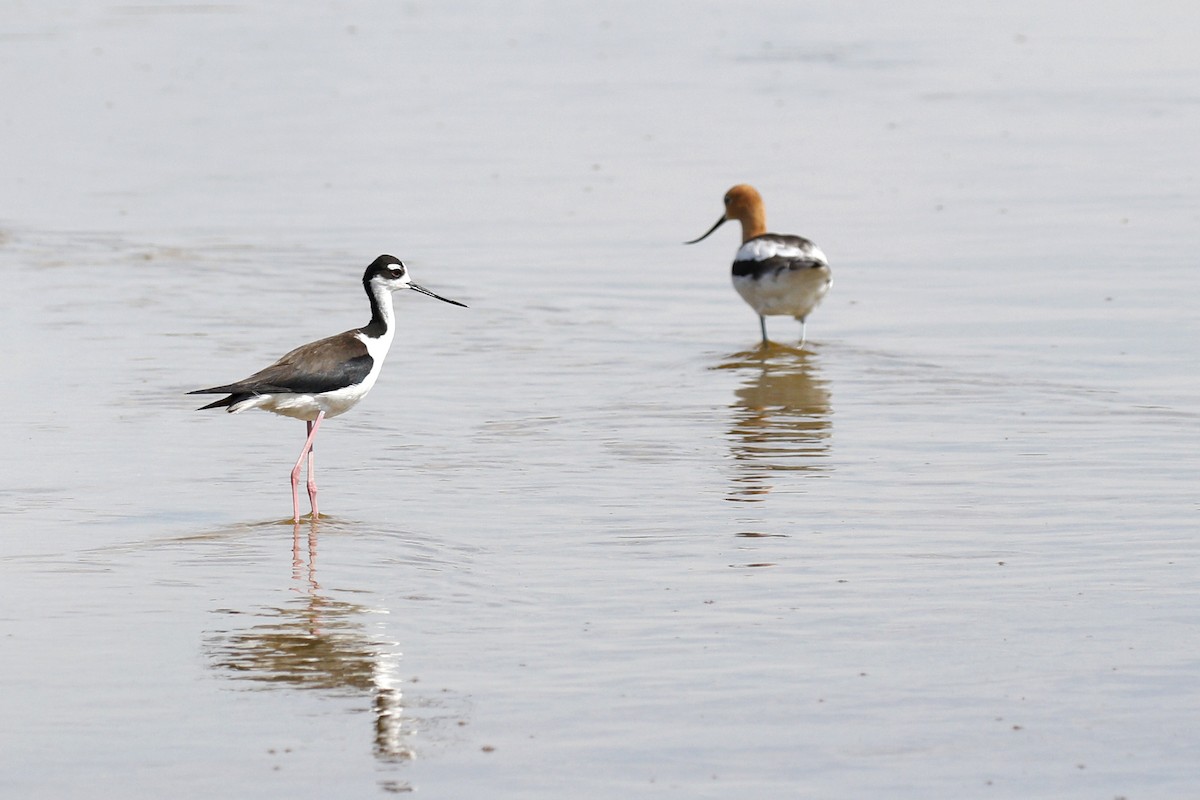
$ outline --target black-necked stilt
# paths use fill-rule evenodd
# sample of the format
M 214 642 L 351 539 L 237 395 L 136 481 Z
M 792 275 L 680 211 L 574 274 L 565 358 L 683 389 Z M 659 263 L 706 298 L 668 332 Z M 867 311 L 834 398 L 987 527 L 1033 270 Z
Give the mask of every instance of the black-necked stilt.
M 732 267 L 732 282 L 739 295 L 759 314 L 763 343 L 768 343 L 765 317 L 775 315 L 793 316 L 801 323 L 802 333 L 799 346 L 803 347 L 806 336 L 806 317 L 820 302 L 832 284 L 831 271 L 824 253 L 811 241 L 799 236 L 767 233 L 764 206 L 760 193 L 748 184 L 738 184 L 724 195 L 725 213 L 707 233 L 684 244 L 693 244 L 704 239 L 728 220 L 738 220 L 742 225 L 743 243 L 735 257 Z
M 363 277 L 363 284 L 370 301 L 372 317 L 366 326 L 300 346 L 285 355 L 273 364 L 245 379 L 225 385 L 193 391 L 188 394 L 229 394 L 197 410 L 226 407 L 230 414 L 256 408 L 306 421 L 307 439 L 291 474 L 294 521 L 300 520 L 298 480 L 306 455 L 308 459 L 308 491 L 314 520 L 318 517 L 317 496 L 314 468 L 313 444 L 322 419 L 342 414 L 354 407 L 375 384 L 395 334 L 392 293 L 402 289 L 411 289 L 451 304 L 466 307 L 462 303 L 442 297 L 412 282 L 405 265 L 393 256 L 381 255 L 368 266 Z

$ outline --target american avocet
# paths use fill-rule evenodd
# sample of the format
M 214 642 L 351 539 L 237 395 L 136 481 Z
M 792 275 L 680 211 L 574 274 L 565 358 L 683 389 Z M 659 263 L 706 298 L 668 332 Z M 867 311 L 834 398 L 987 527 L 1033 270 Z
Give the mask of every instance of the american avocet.
M 291 474 L 294 521 L 300 520 L 298 482 L 303 463 L 308 458 L 308 490 L 313 520 L 318 517 L 317 494 L 314 467 L 313 443 L 323 419 L 340 415 L 354 407 L 375 384 L 395 334 L 392 293 L 402 289 L 410 289 L 452 304 L 465 307 L 462 303 L 444 298 L 412 282 L 404 264 L 393 256 L 381 255 L 366 268 L 362 281 L 370 302 L 372 317 L 366 326 L 303 345 L 289 352 L 273 364 L 243 380 L 228 384 L 194 391 L 188 394 L 229 394 L 199 410 L 224 407 L 232 414 L 255 408 L 306 421 L 307 439 Z
M 684 244 L 693 244 L 706 238 L 726 221 L 735 220 L 741 222 L 743 242 L 732 265 L 732 278 L 735 289 L 759 316 L 763 342 L 768 343 L 765 316 L 782 315 L 794 316 L 801 324 L 802 332 L 799 346 L 803 347 L 806 336 L 806 317 L 820 302 L 832 285 L 831 272 L 825 255 L 813 242 L 798 236 L 767 233 L 764 207 L 760 193 L 748 184 L 738 184 L 724 195 L 725 213 L 707 233 Z

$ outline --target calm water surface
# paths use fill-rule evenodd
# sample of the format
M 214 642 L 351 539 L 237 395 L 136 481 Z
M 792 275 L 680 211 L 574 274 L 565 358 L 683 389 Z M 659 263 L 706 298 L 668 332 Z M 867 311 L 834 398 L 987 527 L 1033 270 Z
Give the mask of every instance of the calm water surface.
M 0 164 L 4 459 L 0 464 L 0 795 L 16 797 L 597 797 L 1179 798 L 1200 789 L 1200 661 L 1198 195 L 1197 9 L 1185 3 L 1111 4 L 1082 18 L 1041 4 L 729 4 L 592 3 L 585 8 L 415 2 L 370 12 L 337 4 L 19 4 L 0 23 L 4 107 Z M 304 439 L 301 423 L 265 415 L 197 414 L 186 390 L 244 376 L 301 342 L 365 323 L 360 272 L 381 251 L 407 259 L 419 283 L 472 306 L 461 310 L 408 293 L 398 298 L 401 331 L 378 386 L 355 412 L 324 425 L 317 447 L 325 519 L 292 527 L 287 474 Z M 835 288 L 809 323 L 810 348 L 757 348 L 758 324 L 727 283 L 735 232 L 683 247 L 713 223 L 725 188 L 745 180 L 763 190 L 772 229 L 812 236 L 832 258 Z M 797 325 L 774 318 L 772 337 L 794 342 Z

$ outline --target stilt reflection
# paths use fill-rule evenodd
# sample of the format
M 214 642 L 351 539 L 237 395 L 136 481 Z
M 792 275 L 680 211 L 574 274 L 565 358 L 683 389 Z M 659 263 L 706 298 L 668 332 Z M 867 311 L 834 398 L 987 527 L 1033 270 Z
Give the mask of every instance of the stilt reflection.
M 373 752 L 378 759 L 389 762 L 410 760 L 415 755 L 405 742 L 413 731 L 406 730 L 400 678 L 396 672 L 400 655 L 397 643 L 372 634 L 368 616 L 380 611 L 331 598 L 322 592 L 317 577 L 318 522 L 313 521 L 306 532 L 302 523 L 294 526 L 291 591 L 297 595 L 290 603 L 253 612 L 256 623 L 246 628 L 214 632 L 206 642 L 213 667 L 234 677 L 276 686 L 319 690 L 333 693 L 371 696 L 374 722 Z
M 800 475 L 819 475 L 829 468 L 826 460 L 832 444 L 831 395 L 827 380 L 821 378 L 818 354 L 772 343 L 750 352 L 735 354 L 719 366 L 723 369 L 734 369 L 748 377 L 735 392 L 730 440 L 735 472 L 727 499 L 736 502 L 759 502 L 779 484 L 786 485 L 785 491 L 802 491 L 800 484 L 792 479 Z

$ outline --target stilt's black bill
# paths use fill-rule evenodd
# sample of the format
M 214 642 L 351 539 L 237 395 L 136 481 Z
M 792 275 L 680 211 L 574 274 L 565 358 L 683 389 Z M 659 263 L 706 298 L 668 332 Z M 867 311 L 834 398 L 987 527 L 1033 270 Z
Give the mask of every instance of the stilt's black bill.
M 414 283 L 409 282 L 408 288 L 447 303 L 466 308 L 467 306 L 463 303 L 445 298 L 438 295 Z
M 700 237 L 690 241 L 684 242 L 684 244 L 691 244 L 696 243 L 706 238 L 724 223 L 728 219 L 724 216 L 722 216 L 711 229 Z

